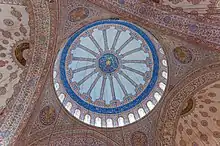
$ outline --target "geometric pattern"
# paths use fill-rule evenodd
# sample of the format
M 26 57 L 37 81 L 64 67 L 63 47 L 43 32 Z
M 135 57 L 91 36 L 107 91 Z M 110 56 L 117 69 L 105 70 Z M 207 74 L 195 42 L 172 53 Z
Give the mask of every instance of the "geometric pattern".
M 115 127 L 120 125 L 119 119 L 113 122 L 112 120 L 116 115 L 128 112 L 140 104 L 146 104 L 141 108 L 135 110 L 140 114 L 129 113 L 127 123 L 132 123 L 137 119 L 144 116 L 149 111 L 153 109 L 153 108 L 160 99 L 165 89 L 167 80 L 167 64 L 163 50 L 155 38 L 138 27 L 134 24 L 119 20 L 104 20 L 100 21 L 97 21 L 84 27 L 70 37 L 63 49 L 60 50 L 54 68 L 54 86 L 60 100 L 64 105 L 68 111 L 72 112 L 73 115 L 87 123 L 91 124 L 91 114 L 81 115 L 83 110 L 88 111 L 99 118 L 101 113 L 109 116 L 109 121 L 110 125 Z M 123 119 L 122 126 L 126 123 L 124 117 Z M 108 126 L 108 122 L 105 121 L 104 127 Z M 97 121 L 104 121 L 101 119 L 93 119 Z M 93 121 L 95 125 L 97 122 Z

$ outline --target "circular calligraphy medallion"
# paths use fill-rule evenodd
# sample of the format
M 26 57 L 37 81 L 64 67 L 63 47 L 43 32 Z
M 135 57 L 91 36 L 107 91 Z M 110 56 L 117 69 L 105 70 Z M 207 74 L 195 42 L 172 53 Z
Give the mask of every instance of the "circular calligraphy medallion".
M 104 54 L 99 60 L 99 68 L 105 73 L 111 73 L 115 71 L 118 67 L 119 66 L 119 62 L 117 58 L 117 57 L 112 54 L 111 54 L 107 53 L 109 54 Z

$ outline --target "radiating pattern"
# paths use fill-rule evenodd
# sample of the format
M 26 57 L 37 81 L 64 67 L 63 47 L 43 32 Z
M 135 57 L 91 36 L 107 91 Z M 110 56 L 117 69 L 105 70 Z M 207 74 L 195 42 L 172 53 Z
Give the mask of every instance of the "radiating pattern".
M 104 26 L 98 26 L 84 32 L 80 37 L 76 39 L 69 51 L 71 54 L 71 61 L 68 62 L 68 70 L 70 73 L 70 80 L 76 87 L 74 91 L 85 100 L 97 106 L 110 107 L 108 106 L 114 107 L 116 102 L 120 105 L 125 103 L 126 99 L 135 99 L 143 90 L 147 84 L 150 78 L 152 69 L 152 64 L 149 62 L 154 62 L 151 58 L 151 54 L 149 51 L 149 46 L 141 41 L 140 37 L 135 37 L 135 33 L 129 30 L 124 30 L 118 26 L 110 25 L 106 25 Z
M 55 63 L 54 78 L 54 86 L 60 100 L 69 112 L 72 112 L 73 115 L 86 123 L 102 127 L 113 127 L 122 126 L 136 121 L 137 116 L 133 113 L 128 113 L 126 117 L 121 117 L 115 121 L 112 121 L 112 117 L 106 118 L 107 120 L 102 123 L 102 115 L 98 114 L 106 114 L 114 116 L 135 108 L 137 104 L 141 103 L 146 105 L 147 109 L 141 108 L 137 109 L 138 117 L 142 118 L 151 110 L 160 99 L 166 87 L 167 73 L 167 63 L 162 49 L 154 37 L 153 40 L 146 34 L 141 29 L 130 23 L 124 21 L 114 20 L 105 20 L 96 22 L 85 27 L 71 37 L 65 46 L 60 52 Z M 98 116 L 90 116 L 91 114 L 85 114 L 81 119 L 80 112 L 82 110 L 86 110 Z M 62 81 L 63 86 L 59 84 L 59 77 Z M 152 92 L 156 87 L 159 92 Z M 81 109 L 77 108 L 79 104 L 83 108 Z M 160 74 L 160 69 L 164 72 Z M 56 75 L 58 71 L 61 75 Z M 164 67 L 159 67 L 161 65 Z M 155 95 L 155 97 L 150 97 Z
M 188 100 L 185 101 L 181 110 L 181 112 L 176 131 L 175 144 L 175 145 L 186 146 L 218 146 L 220 141 L 220 81 L 217 81 L 213 83 L 200 90 L 193 96 Z

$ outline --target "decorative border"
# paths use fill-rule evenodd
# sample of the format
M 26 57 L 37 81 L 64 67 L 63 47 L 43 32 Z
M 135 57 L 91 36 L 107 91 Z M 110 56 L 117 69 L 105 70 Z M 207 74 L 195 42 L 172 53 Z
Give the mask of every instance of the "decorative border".
M 15 141 L 26 125 L 33 110 L 35 104 L 41 92 L 44 87 L 42 86 L 46 80 L 48 72 L 51 66 L 50 62 L 52 61 L 57 39 L 57 29 L 58 25 L 56 25 L 58 20 L 57 11 L 56 7 L 58 7 L 56 2 L 52 3 L 47 3 L 49 2 L 42 3 L 41 0 L 35 0 L 33 1 L 26 1 L 23 5 L 27 6 L 27 10 L 29 13 L 29 18 L 30 31 L 31 31 L 30 35 L 31 48 L 33 48 L 32 55 L 30 55 L 31 59 L 28 64 L 28 68 L 23 71 L 25 71 L 23 75 L 21 80 L 17 86 L 20 90 L 12 96 L 15 100 L 10 104 L 10 108 L 5 115 L 4 121 L 0 128 L 0 131 L 9 131 L 9 135 L 5 136 L 3 140 L 6 145 L 13 145 Z M 50 18 L 45 16 L 50 15 Z
M 126 111 L 134 107 L 143 101 L 149 95 L 156 83 L 158 75 L 159 69 L 159 61 L 155 47 L 149 38 L 141 29 L 130 23 L 124 21 L 118 20 L 104 20 L 100 21 L 97 21 L 86 26 L 81 29 L 72 36 L 71 36 L 63 49 L 61 56 L 60 63 L 60 77 L 63 83 L 63 85 L 66 90 L 66 91 L 72 99 L 80 105 L 89 110 L 97 113 L 110 114 L 115 114 L 120 113 L 124 111 Z M 71 88 L 66 77 L 66 73 L 65 66 L 66 58 L 68 51 L 68 50 L 75 39 L 82 33 L 88 29 L 98 25 L 102 25 L 103 24 L 116 24 L 123 25 L 131 29 L 139 34 L 147 43 L 152 53 L 154 64 L 153 74 L 151 79 L 148 85 L 142 93 L 136 99 L 129 103 L 125 105 L 119 106 L 121 107 L 111 108 L 105 108 L 99 107 L 89 104 L 81 99 Z
M 218 36 L 220 32 L 219 30 L 219 26 L 217 22 L 213 20 L 209 20 L 204 17 L 201 21 L 195 20 L 197 19 L 192 19 L 189 14 L 178 15 L 175 13 L 171 15 L 167 11 L 163 11 L 155 7 L 150 4 L 140 3 L 133 4 L 127 3 L 123 5 L 118 2 L 117 0 L 88 0 L 91 2 L 97 5 L 121 16 L 125 18 L 130 19 L 135 22 L 143 24 L 142 26 L 149 26 L 154 29 L 156 29 L 162 32 L 170 35 L 171 34 L 192 43 L 199 43 L 213 49 L 220 49 L 219 45 L 220 43 L 219 39 L 216 39 L 216 36 Z M 196 18 L 198 17 L 193 17 Z
M 174 88 L 174 89 L 166 96 L 170 98 L 165 98 L 164 103 L 165 103 L 161 108 L 161 109 L 165 109 L 160 111 L 160 117 L 158 121 L 157 126 L 158 127 L 156 133 L 158 140 L 163 146 L 167 146 L 174 145 L 174 141 L 176 133 L 176 129 L 179 119 L 181 116 L 180 115 L 184 101 L 185 101 L 191 97 L 197 92 L 201 89 L 219 80 L 220 78 L 220 62 L 219 62 L 201 68 L 187 76 L 177 84 Z

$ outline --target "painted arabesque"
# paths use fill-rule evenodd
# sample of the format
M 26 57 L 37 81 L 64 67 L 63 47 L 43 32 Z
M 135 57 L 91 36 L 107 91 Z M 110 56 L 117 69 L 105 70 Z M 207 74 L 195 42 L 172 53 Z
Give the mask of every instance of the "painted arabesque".
M 54 85 L 58 98 L 67 110 L 75 117 L 89 124 L 101 127 L 114 127 L 123 126 L 133 122 L 143 117 L 154 108 L 154 107 L 160 100 L 166 87 L 168 75 L 167 66 L 167 61 L 163 49 L 154 36 L 146 30 L 144 30 L 133 24 L 122 20 L 109 20 L 111 19 L 97 21 L 85 26 L 71 36 L 59 53 L 55 63 L 53 75 L 54 79 Z
M 30 145 L 126 145 L 148 145 L 152 146 L 157 145 L 183 145 L 200 144 L 209 145 L 218 144 L 219 136 L 219 126 L 218 109 L 219 105 L 218 100 L 218 80 L 220 80 L 220 65 L 219 50 L 220 42 L 218 37 L 220 33 L 219 22 L 219 0 L 196 1 L 190 0 L 172 1 L 162 0 L 156 3 L 149 0 L 59 0 L 0 0 L 0 21 L 0 42 L 2 47 L 0 47 L 0 55 L 1 63 L 0 72 L 4 74 L 1 81 L 0 93 L 2 104 L 0 119 L 0 134 L 1 144 L 21 146 Z M 81 28 L 99 20 L 120 18 L 141 27 L 143 30 L 147 30 L 153 34 L 163 48 L 168 64 L 168 81 L 166 85 L 166 91 L 157 106 L 143 118 L 132 124 L 126 126 L 115 128 L 99 128 L 85 124 L 71 115 L 62 105 L 58 99 L 54 88 L 53 73 L 54 63 L 60 50 L 71 36 Z M 111 64 L 106 59 L 106 65 Z M 29 48 L 22 51 L 22 48 Z M 195 107 L 195 103 L 200 105 Z M 183 129 L 181 124 L 185 124 Z M 200 94 L 202 98 L 198 98 Z M 110 72 L 116 69 L 113 68 Z M 192 128 L 194 132 L 191 133 Z

